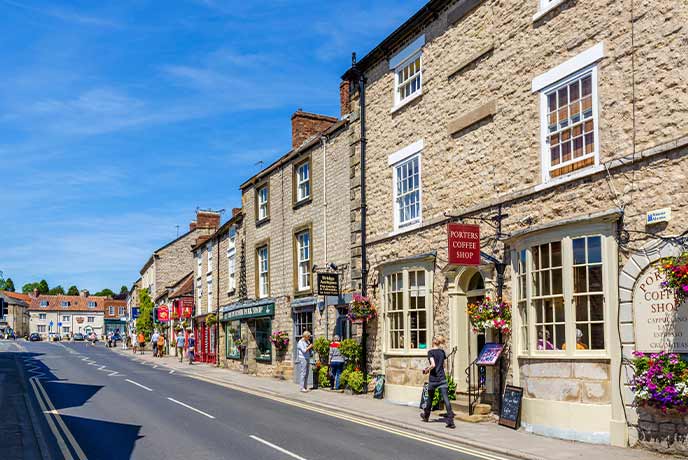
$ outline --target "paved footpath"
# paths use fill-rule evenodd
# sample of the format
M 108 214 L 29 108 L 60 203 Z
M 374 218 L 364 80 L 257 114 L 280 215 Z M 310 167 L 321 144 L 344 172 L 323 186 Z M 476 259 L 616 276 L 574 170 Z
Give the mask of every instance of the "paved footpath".
M 317 390 L 302 394 L 294 383 L 287 381 L 256 377 L 206 364 L 196 363 L 190 366 L 186 362 L 181 363 L 174 357 L 154 358 L 149 351 L 134 357 L 131 351 L 112 348 L 114 352 L 150 365 L 163 366 L 177 373 L 185 374 L 191 377 L 290 404 L 297 404 L 317 410 L 335 411 L 345 416 L 433 436 L 439 439 L 491 451 L 495 453 L 530 460 L 568 460 L 575 459 L 598 460 L 642 460 L 671 458 L 639 449 L 626 449 L 554 439 L 531 434 L 521 430 L 517 431 L 492 423 L 473 424 L 457 421 L 455 430 L 446 429 L 440 417 L 431 417 L 431 423 L 426 424 L 420 421 L 418 409 L 374 399 L 369 395 L 349 395 L 336 392 Z

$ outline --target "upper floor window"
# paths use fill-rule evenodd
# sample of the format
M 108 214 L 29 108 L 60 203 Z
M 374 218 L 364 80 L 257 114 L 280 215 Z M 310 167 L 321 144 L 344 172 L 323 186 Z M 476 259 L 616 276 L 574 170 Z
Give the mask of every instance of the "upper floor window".
M 196 252 L 197 272 L 197 277 L 200 278 L 202 274 L 202 253 L 199 249 L 197 253 Z
M 398 229 L 421 222 L 421 192 L 420 153 L 402 162 L 394 167 L 395 199 L 395 227 Z
M 420 94 L 422 82 L 422 53 L 418 52 L 410 58 L 405 61 L 395 69 L 395 105 L 397 106 L 406 102 L 416 95 Z
M 87 322 L 90 323 L 94 323 L 95 321 L 95 317 L 91 316 L 88 316 L 87 318 Z
M 269 217 L 269 189 L 267 184 L 257 190 L 257 220 L 261 221 Z
M 259 298 L 267 297 L 269 294 L 269 253 L 268 246 L 265 245 L 257 249 L 257 293 Z
M 65 322 L 69 322 L 70 320 L 70 316 L 62 316 L 62 321 Z
M 311 289 L 311 264 L 312 260 L 311 255 L 311 249 L 310 230 L 306 230 L 296 234 L 297 276 L 297 291 L 306 291 Z
M 40 303 L 40 307 L 48 307 L 49 305 L 49 301 L 47 300 L 41 300 Z
M 88 301 L 87 305 L 89 309 L 90 308 L 96 308 L 97 304 L 95 301 Z
M 430 314 L 431 294 L 429 281 L 430 273 L 424 269 L 406 269 L 386 274 L 383 283 L 383 297 L 385 310 L 386 350 L 404 350 L 427 349 L 432 332 L 430 328 L 432 320 Z
M 212 282 L 212 277 L 209 275 L 207 278 L 207 311 L 210 312 L 212 308 L 212 287 L 213 289 Z
M 61 301 L 60 303 L 61 307 L 68 307 L 70 306 L 70 302 L 68 301 Z
M 595 63 L 604 56 L 603 44 L 601 43 L 576 56 L 533 80 L 533 90 L 540 93 L 541 120 L 542 172 L 543 182 L 575 172 L 599 164 L 599 150 L 597 76 L 598 69 Z
M 114 316 L 115 308 L 114 306 L 109 306 L 108 309 L 108 314 L 112 316 Z
M 47 318 L 47 314 L 43 313 L 40 313 L 39 316 L 39 320 L 45 320 Z
M 213 247 L 212 243 L 208 243 L 206 246 L 207 256 L 207 273 L 209 273 L 212 271 L 213 259 Z
M 124 316 L 125 314 L 125 308 L 127 307 L 120 306 L 119 309 L 119 316 Z
M 306 160 L 295 167 L 296 171 L 295 177 L 296 181 L 295 184 L 296 198 L 295 202 L 298 203 L 310 198 L 311 194 L 310 167 L 310 160 Z
M 532 245 L 519 251 L 516 263 L 516 295 L 519 312 L 518 319 L 520 324 L 519 351 L 524 354 L 557 353 L 571 356 L 592 351 L 602 352 L 606 351 L 606 320 L 607 316 L 606 286 L 613 281 L 605 279 L 606 251 L 613 242 L 613 238 L 596 234 L 557 239 Z
M 228 289 L 230 292 L 236 290 L 236 230 L 233 226 L 229 231 L 228 244 L 227 254 L 228 260 Z

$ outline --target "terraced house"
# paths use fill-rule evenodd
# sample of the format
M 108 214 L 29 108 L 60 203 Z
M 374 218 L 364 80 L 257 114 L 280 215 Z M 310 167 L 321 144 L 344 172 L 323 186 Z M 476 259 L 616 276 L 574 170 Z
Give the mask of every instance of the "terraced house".
M 104 323 L 104 316 L 105 304 L 115 302 L 111 299 L 99 296 L 91 296 L 88 291 L 82 290 L 79 296 L 57 295 L 49 295 L 39 294 L 36 290 L 30 297 L 29 312 L 30 316 L 29 325 L 30 331 L 39 333 L 43 339 L 47 339 L 51 333 L 66 337 L 71 336 L 75 333 L 89 334 L 93 331 L 99 338 L 105 334 Z
M 684 2 L 636 2 L 596 0 L 431 1 L 353 66 L 343 77 L 352 84 L 350 129 L 356 142 L 352 148 L 352 262 L 355 273 L 367 274 L 368 289 L 383 312 L 378 321 L 370 325 L 370 371 L 386 374 L 386 398 L 401 402 L 418 401 L 424 379 L 421 372 L 432 335 L 445 334 L 456 352 L 448 365 L 461 393 L 469 391 L 465 373 L 484 343 L 500 340 L 495 332 L 473 333 L 466 312 L 467 305 L 497 294 L 499 270 L 506 263 L 504 295 L 513 305 L 513 327 L 502 371 L 487 369 L 483 400 L 491 401 L 507 381 L 524 389 L 522 421 L 527 430 L 551 436 L 624 446 L 638 442 L 650 445 L 675 438 L 681 430 L 681 419 L 661 421 L 643 409 L 634 407 L 626 361 L 634 350 L 655 351 L 662 348 L 686 353 L 687 305 L 657 308 L 656 299 L 669 297 L 654 276 L 657 258 L 680 251 L 681 236 L 688 230 L 688 194 L 684 185 L 688 168 L 688 129 L 682 122 L 688 115 L 688 5 Z M 477 267 L 448 263 L 447 224 L 453 221 L 480 225 L 483 258 Z M 245 192 L 247 206 L 253 204 L 254 194 Z M 270 180 L 271 194 L 282 182 Z M 364 243 L 368 260 L 360 261 Z M 358 180 L 364 170 L 363 191 Z
M 237 363 L 245 372 L 288 379 L 294 375 L 295 345 L 305 330 L 313 332 L 315 337 L 331 337 L 334 332 L 347 337 L 352 330 L 346 319 L 347 295 L 327 297 L 317 296 L 315 271 L 339 272 L 342 293 L 349 292 L 349 182 L 348 85 L 342 85 L 343 100 L 342 119 L 298 111 L 292 117 L 292 147 L 287 153 L 242 184 L 242 207 L 244 214 L 244 230 L 246 297 L 242 302 L 221 307 L 220 318 L 228 334 L 227 347 L 229 359 L 238 359 Z M 273 331 L 286 331 L 290 338 L 288 350 L 278 350 L 271 344 L 270 336 Z

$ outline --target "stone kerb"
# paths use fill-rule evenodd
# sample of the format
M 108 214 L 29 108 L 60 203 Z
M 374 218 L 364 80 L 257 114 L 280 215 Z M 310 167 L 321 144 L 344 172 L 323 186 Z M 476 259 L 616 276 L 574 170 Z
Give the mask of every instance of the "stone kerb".
M 681 254 L 681 249 L 678 245 L 664 241 L 652 241 L 629 257 L 619 275 L 619 328 L 621 339 L 624 367 L 622 374 L 622 395 L 629 431 L 629 445 L 639 444 L 646 448 L 664 453 L 681 454 L 688 454 L 688 418 L 685 414 L 671 413 L 664 414 L 660 410 L 646 406 L 638 407 L 634 405 L 634 395 L 630 385 L 634 374 L 633 369 L 628 363 L 636 349 L 636 342 L 634 318 L 633 293 L 640 274 L 661 258 L 675 256 Z

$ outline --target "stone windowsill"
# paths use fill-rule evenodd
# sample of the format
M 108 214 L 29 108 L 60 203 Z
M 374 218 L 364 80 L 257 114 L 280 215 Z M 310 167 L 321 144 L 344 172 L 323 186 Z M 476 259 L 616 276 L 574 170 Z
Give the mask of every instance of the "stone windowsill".
M 382 352 L 385 358 L 392 357 L 405 357 L 409 358 L 426 357 L 429 349 L 420 349 L 412 351 L 394 350 Z
M 552 354 L 519 354 L 516 359 L 523 360 L 537 360 L 560 361 L 564 360 L 568 361 L 573 360 L 603 360 L 610 361 L 611 357 L 607 354 L 594 352 L 586 353 L 580 351 L 574 355 L 569 355 L 561 352 Z
M 388 234 L 389 237 L 393 237 L 396 236 L 415 230 L 419 228 L 423 225 L 422 221 L 419 221 L 419 222 L 412 224 L 399 228 L 396 229 Z
M 537 13 L 533 15 L 532 21 L 535 22 L 542 18 L 542 17 L 546 15 L 551 11 L 559 6 L 569 0 L 557 0 L 552 3 L 546 7 L 542 9 L 539 9 Z
M 423 91 L 422 87 L 421 89 L 403 101 L 396 105 L 391 109 L 390 108 L 390 113 L 394 113 L 398 111 L 409 104 L 410 103 L 415 100 L 422 96 Z

